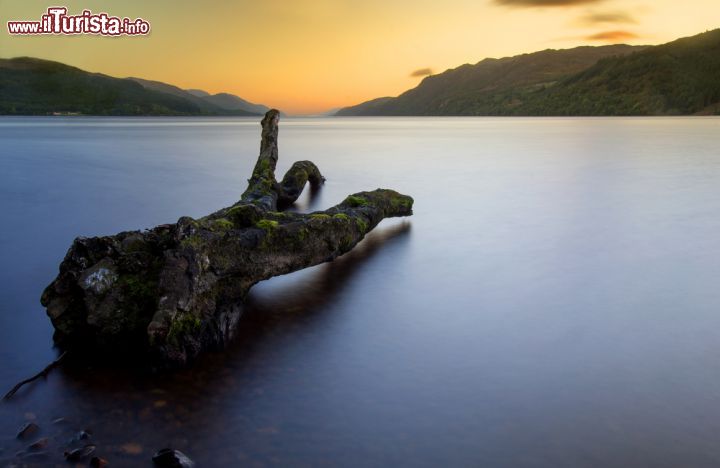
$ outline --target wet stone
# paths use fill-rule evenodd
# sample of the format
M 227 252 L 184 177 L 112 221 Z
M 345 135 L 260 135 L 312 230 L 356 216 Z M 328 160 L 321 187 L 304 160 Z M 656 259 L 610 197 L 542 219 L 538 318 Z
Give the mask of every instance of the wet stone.
M 72 437 L 69 442 L 71 444 L 77 443 L 83 441 L 88 440 L 92 437 L 92 433 L 89 431 L 85 430 L 81 430 Z
M 90 467 L 93 468 L 103 468 L 109 465 L 108 461 L 100 457 L 95 456 L 91 459 L 90 463 Z
M 84 447 L 65 452 L 64 454 L 67 461 L 80 461 L 90 456 L 94 453 L 96 449 L 95 445 L 87 445 Z
M 153 461 L 156 467 L 161 468 L 191 468 L 195 466 L 195 463 L 183 453 L 178 450 L 174 450 L 170 448 L 165 448 L 157 452 L 153 457 Z
M 38 432 L 40 428 L 38 425 L 32 422 L 29 422 L 22 425 L 18 431 L 16 438 L 20 439 L 24 439 Z
M 38 451 L 44 449 L 48 446 L 49 442 L 49 438 L 41 438 L 36 441 L 30 445 L 28 446 L 28 450 L 31 451 Z

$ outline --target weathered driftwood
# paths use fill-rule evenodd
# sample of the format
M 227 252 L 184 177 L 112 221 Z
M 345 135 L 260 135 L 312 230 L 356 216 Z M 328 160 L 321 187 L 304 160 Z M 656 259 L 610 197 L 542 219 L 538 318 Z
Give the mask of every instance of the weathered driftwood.
M 61 347 L 89 346 L 117 353 L 142 353 L 165 365 L 182 365 L 205 349 L 222 347 L 235 333 L 242 310 L 242 302 L 251 286 L 259 281 L 329 261 L 350 250 L 384 218 L 412 215 L 412 197 L 383 189 L 350 195 L 341 203 L 325 211 L 303 214 L 282 211 L 297 199 L 307 182 L 317 188 L 325 179 L 311 161 L 296 162 L 278 183 L 274 174 L 278 156 L 277 143 L 279 112 L 271 109 L 263 118 L 261 150 L 247 188 L 239 202 L 200 219 L 181 217 L 176 224 L 160 225 L 150 230 L 125 232 L 112 236 L 75 239 L 60 267 L 59 276 L 45 289 L 41 300 L 56 330 L 55 339 Z

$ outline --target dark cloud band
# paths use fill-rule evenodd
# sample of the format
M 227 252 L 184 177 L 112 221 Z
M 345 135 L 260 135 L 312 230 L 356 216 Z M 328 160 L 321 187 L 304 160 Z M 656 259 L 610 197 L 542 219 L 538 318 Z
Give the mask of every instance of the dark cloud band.
M 433 74 L 433 72 L 431 68 L 421 68 L 411 72 L 410 76 L 413 77 L 419 77 L 431 75 Z
M 636 24 L 637 22 L 634 17 L 627 13 L 623 12 L 608 12 L 604 13 L 591 13 L 580 18 L 581 21 L 586 24 L 592 24 L 611 23 Z

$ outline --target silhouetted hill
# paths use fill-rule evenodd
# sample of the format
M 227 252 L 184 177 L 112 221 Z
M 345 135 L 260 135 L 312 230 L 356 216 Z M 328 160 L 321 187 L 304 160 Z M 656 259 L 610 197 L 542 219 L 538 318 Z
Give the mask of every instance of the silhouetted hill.
M 173 95 L 189 101 L 196 105 L 201 110 L 210 114 L 217 114 L 223 108 L 209 103 L 206 100 L 176 86 L 161 82 L 132 77 L 127 78 L 134 81 L 135 81 L 146 89 Z
M 538 115 L 678 115 L 717 113 L 720 109 L 720 29 L 688 38 L 681 39 L 626 56 L 602 60 L 590 68 L 567 79 L 557 85 L 527 97 L 516 110 L 515 114 Z
M 89 115 L 258 115 L 244 110 L 228 110 L 198 98 L 172 85 L 140 79 L 123 79 L 84 71 L 78 68 L 56 62 L 26 57 L 0 60 L 0 114 L 21 115 L 43 115 L 55 113 L 75 113 Z
M 263 115 L 271 108 L 261 104 L 254 104 L 235 95 L 227 93 L 220 93 L 213 95 L 203 90 L 197 89 L 182 89 L 175 86 L 160 82 L 135 78 L 131 78 L 147 88 L 168 93 L 188 99 L 202 107 L 218 108 L 230 111 L 243 111 L 248 112 L 254 115 Z
M 187 89 L 185 91 L 198 97 L 206 97 L 211 95 L 207 92 L 203 90 L 197 89 Z
M 382 98 L 342 109 L 336 115 L 364 115 L 652 115 L 714 113 L 720 108 L 720 35 L 720 29 L 654 47 L 620 45 L 597 47 L 581 47 L 565 50 L 549 50 L 500 59 L 486 59 L 474 65 L 465 65 L 425 79 L 417 87 L 394 98 Z
M 219 94 L 204 96 L 202 99 L 221 108 L 231 110 L 242 110 L 262 115 L 271 109 L 264 105 L 251 103 L 235 95 L 227 93 L 217 93 Z
M 379 98 L 355 106 L 342 109 L 335 115 L 479 115 L 500 113 L 517 105 L 518 94 L 525 93 L 553 85 L 562 79 L 589 68 L 603 58 L 625 54 L 643 48 L 624 45 L 593 47 L 586 46 L 565 50 L 549 50 L 498 59 L 488 58 L 474 65 L 466 64 L 439 74 L 425 77 L 419 85 L 395 98 Z

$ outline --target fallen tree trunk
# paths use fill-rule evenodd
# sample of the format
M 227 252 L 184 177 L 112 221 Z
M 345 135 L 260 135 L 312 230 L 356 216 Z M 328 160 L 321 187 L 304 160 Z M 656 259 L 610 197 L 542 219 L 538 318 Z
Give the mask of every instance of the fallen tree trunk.
M 205 349 L 221 347 L 235 335 L 242 310 L 242 302 L 251 286 L 259 281 L 329 261 L 350 250 L 384 218 L 411 215 L 413 199 L 394 191 L 382 189 L 350 195 L 341 203 L 325 211 L 303 214 L 282 211 L 297 199 L 307 182 L 317 188 L 325 179 L 311 161 L 296 162 L 279 183 L 275 177 L 279 112 L 271 109 L 263 118 L 261 149 L 247 189 L 237 203 L 200 219 L 181 217 L 176 224 L 160 225 L 150 230 L 125 232 L 110 236 L 75 239 L 60 266 L 59 276 L 45 289 L 41 300 L 56 330 L 55 338 L 60 347 L 88 346 L 116 353 L 133 352 L 151 356 L 155 363 L 172 366 L 182 365 Z

